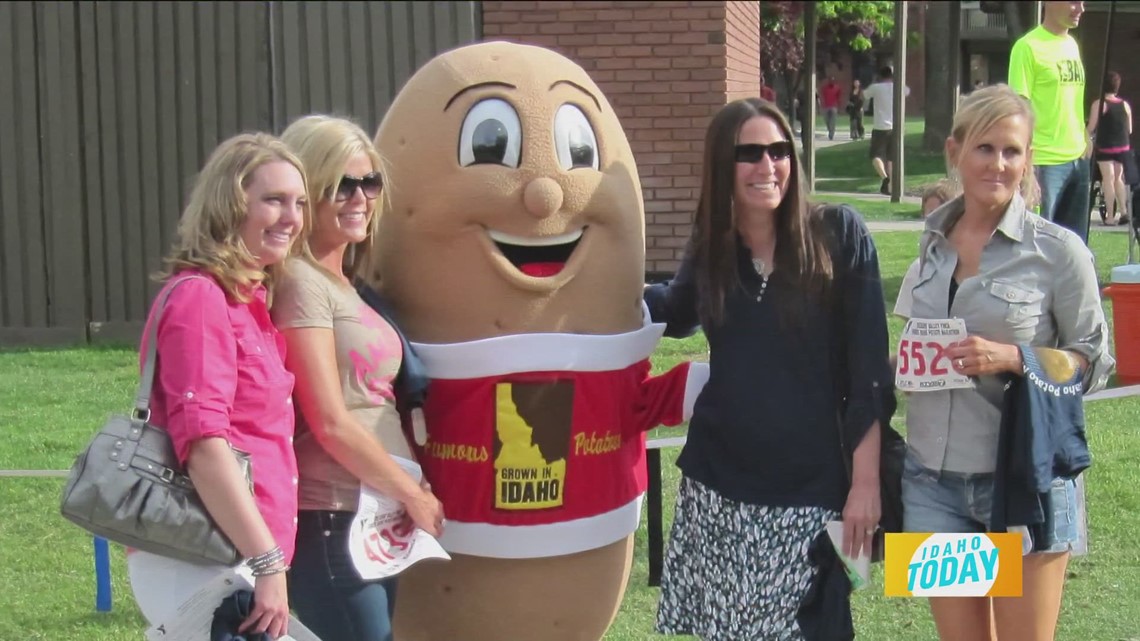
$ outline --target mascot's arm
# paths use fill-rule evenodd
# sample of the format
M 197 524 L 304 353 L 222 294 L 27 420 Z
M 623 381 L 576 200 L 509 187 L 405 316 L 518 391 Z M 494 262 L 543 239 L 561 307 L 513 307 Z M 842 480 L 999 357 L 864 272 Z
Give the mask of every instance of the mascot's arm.
M 694 334 L 699 327 L 700 321 L 697 308 L 697 290 L 694 264 L 695 256 L 692 237 L 687 244 L 680 266 L 673 279 L 667 282 L 654 285 L 647 285 L 643 293 L 643 298 L 648 308 L 653 322 L 666 324 L 665 335 L 672 338 L 684 338 Z
M 709 373 L 708 364 L 696 362 L 680 364 L 660 376 L 648 376 L 649 363 L 645 362 L 646 378 L 641 382 L 636 413 L 636 428 L 643 433 L 660 425 L 675 426 L 690 419 L 697 396 L 708 381 Z

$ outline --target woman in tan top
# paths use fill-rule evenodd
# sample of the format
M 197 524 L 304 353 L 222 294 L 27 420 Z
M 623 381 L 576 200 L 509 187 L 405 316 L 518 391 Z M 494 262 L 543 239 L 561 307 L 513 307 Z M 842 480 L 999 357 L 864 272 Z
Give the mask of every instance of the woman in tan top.
M 313 232 L 301 257 L 289 261 L 276 293 L 272 316 L 287 342 L 286 366 L 296 377 L 295 397 L 299 410 L 295 445 L 299 475 L 299 504 L 297 550 L 289 583 L 290 599 L 301 621 L 322 638 L 349 641 L 390 641 L 396 579 L 364 581 L 357 572 L 349 554 L 348 537 L 362 484 L 402 503 L 414 525 L 437 537 L 442 532 L 443 514 L 440 502 L 401 467 L 395 458 L 413 459 L 396 407 L 393 384 L 402 360 L 401 342 L 395 329 L 365 303 L 352 287 L 352 278 L 363 256 L 367 255 L 376 227 L 376 203 L 382 189 L 381 160 L 367 136 L 357 125 L 342 119 L 317 115 L 301 118 L 286 129 L 281 138 L 305 164 L 314 203 Z

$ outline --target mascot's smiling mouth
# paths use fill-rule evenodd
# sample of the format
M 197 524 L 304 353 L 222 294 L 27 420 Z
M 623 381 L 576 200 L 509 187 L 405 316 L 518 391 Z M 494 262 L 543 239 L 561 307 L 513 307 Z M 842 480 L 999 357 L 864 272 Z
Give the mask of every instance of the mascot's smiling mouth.
M 492 241 L 505 258 L 517 269 L 524 274 L 536 278 L 545 278 L 559 275 L 581 240 L 586 227 L 557 236 L 543 237 L 520 237 L 493 230 L 487 230 Z

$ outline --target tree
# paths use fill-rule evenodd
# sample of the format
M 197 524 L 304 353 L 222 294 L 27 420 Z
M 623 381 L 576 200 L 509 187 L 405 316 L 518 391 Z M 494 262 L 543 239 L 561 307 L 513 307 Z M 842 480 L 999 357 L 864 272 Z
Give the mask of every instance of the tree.
M 951 20 L 961 20 L 960 15 L 953 15 L 952 9 L 961 6 L 952 2 L 928 2 L 926 9 L 924 28 L 925 42 L 926 103 L 924 112 L 924 146 L 929 152 L 942 149 L 945 139 L 949 136 L 953 117 L 954 86 L 961 79 L 951 78 L 951 57 L 958 43 L 950 43 L 950 31 L 944 27 Z
M 942 148 L 951 126 L 953 114 L 953 83 L 962 81 L 950 77 L 950 63 L 949 56 L 957 54 L 960 43 L 950 42 L 947 30 L 943 28 L 950 20 L 961 20 L 960 15 L 952 15 L 952 2 L 927 2 L 925 30 L 926 38 L 926 101 L 924 146 L 932 152 Z M 1037 24 L 1036 4 L 1031 2 L 984 1 L 979 3 L 979 9 L 984 13 L 1004 15 L 1006 24 L 1008 41 L 1011 45 L 1025 33 Z
M 1007 38 L 1011 45 L 1023 35 L 1035 26 L 1038 20 L 1036 13 L 1037 8 L 1035 2 L 984 1 L 979 3 L 979 7 L 982 12 L 1002 14 L 1005 18 L 1007 29 Z
M 894 26 L 893 1 L 824 1 L 815 2 L 818 19 L 818 29 L 816 35 L 817 50 L 832 58 L 837 57 L 845 49 L 856 51 L 866 51 L 878 42 L 891 36 Z M 803 1 L 771 1 L 765 0 L 761 5 L 761 62 L 765 73 L 784 78 L 790 93 L 794 95 L 800 86 L 804 61 L 804 46 Z
M 792 98 L 795 94 L 797 74 L 804 62 L 802 10 L 802 2 L 784 1 L 765 1 L 760 3 L 762 35 L 760 41 L 762 71 L 771 77 L 781 77 L 785 79 L 785 85 L 788 89 L 783 96 L 785 112 L 791 113 Z

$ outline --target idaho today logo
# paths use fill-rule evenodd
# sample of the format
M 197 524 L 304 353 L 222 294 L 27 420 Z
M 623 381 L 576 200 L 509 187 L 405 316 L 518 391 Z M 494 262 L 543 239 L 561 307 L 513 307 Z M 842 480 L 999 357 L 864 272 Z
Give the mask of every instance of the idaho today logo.
M 1022 596 L 1022 535 L 1015 533 L 966 534 L 955 533 L 887 533 L 884 552 L 885 596 L 949 597 Z

